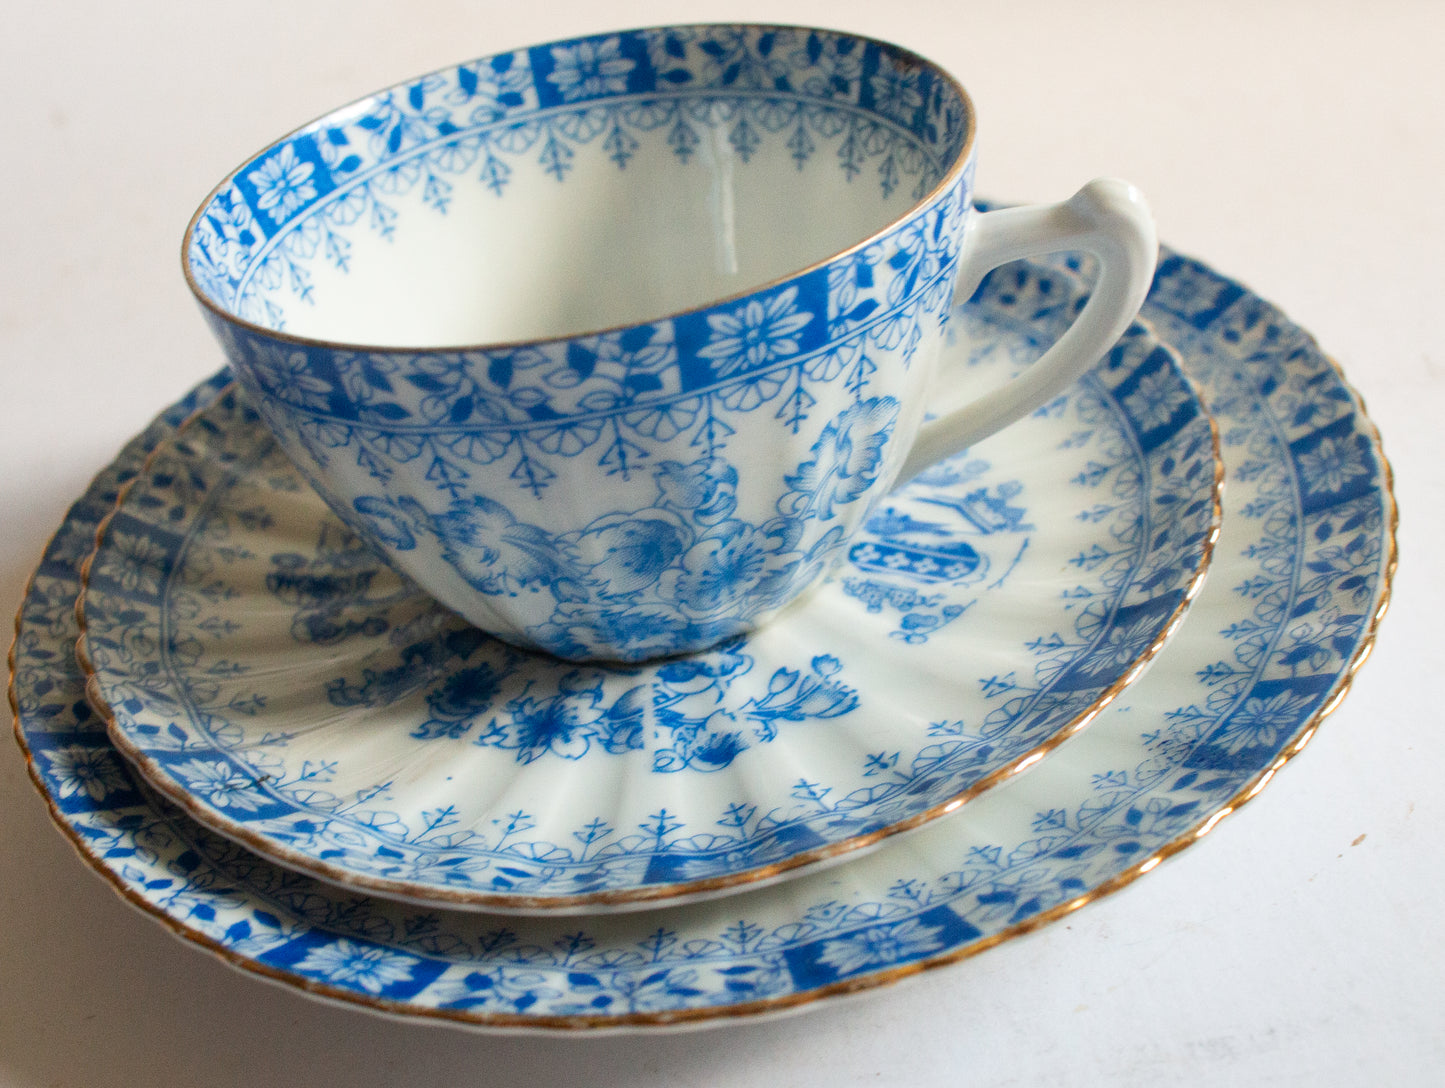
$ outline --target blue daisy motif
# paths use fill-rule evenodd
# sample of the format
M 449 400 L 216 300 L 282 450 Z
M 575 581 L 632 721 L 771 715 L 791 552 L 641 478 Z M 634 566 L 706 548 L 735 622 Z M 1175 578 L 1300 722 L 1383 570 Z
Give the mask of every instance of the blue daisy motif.
M 51 752 L 41 752 L 49 766 L 51 775 L 57 783 L 59 796 L 63 799 L 83 794 L 96 802 L 102 802 L 110 793 L 125 788 L 127 780 L 109 750 L 70 745 Z
M 834 969 L 841 976 L 851 974 L 866 967 L 898 963 L 915 959 L 942 948 L 944 943 L 941 927 L 925 925 L 916 919 L 910 919 L 902 922 L 872 926 L 843 938 L 826 942 L 818 960 Z
M 901 69 L 885 56 L 880 58 L 879 70 L 869 80 L 873 94 L 875 106 L 878 110 L 906 123 L 912 121 L 917 110 L 923 103 L 923 96 L 919 86 L 919 72 Z
M 1116 625 L 1110 628 L 1106 637 L 1097 644 L 1090 653 L 1078 661 L 1074 671 L 1080 676 L 1091 676 L 1104 674 L 1126 668 L 1145 652 L 1159 635 L 1158 619 L 1151 614 L 1142 617 L 1129 624 Z
M 1168 371 L 1162 370 L 1155 373 L 1144 375 L 1133 392 L 1124 397 L 1124 404 L 1139 422 L 1140 430 L 1147 431 L 1169 424 L 1176 411 L 1190 403 L 1189 391 Z
M 222 808 L 228 808 L 255 812 L 267 804 L 269 799 L 258 790 L 256 781 L 248 774 L 233 765 L 217 760 L 194 759 L 179 763 L 170 768 L 173 775 L 184 784 L 187 791 L 206 800 L 209 804 Z
M 633 61 L 622 56 L 620 51 L 621 39 L 615 36 L 600 41 L 582 41 L 573 45 L 555 46 L 551 51 L 555 69 L 546 77 L 557 87 L 564 100 L 571 101 L 587 97 L 624 93 L 627 89 L 627 75 L 635 66 Z
M 317 196 L 317 190 L 311 179 L 314 169 L 314 164 L 300 160 L 289 142 L 246 177 L 258 195 L 257 206 L 268 213 L 274 222 L 281 223 L 297 210 Z
M 898 414 L 898 401 L 891 397 L 879 397 L 859 402 L 842 412 L 826 426 L 811 450 L 815 458 L 800 465 L 795 474 L 785 477 L 791 491 L 778 501 L 779 513 L 799 517 L 813 515 L 825 521 L 835 516 L 835 507 L 853 502 L 871 487 L 881 466 L 883 449 Z
M 409 981 L 418 962 L 414 957 L 375 947 L 364 947 L 344 939 L 337 939 L 330 944 L 312 950 L 295 966 L 298 972 L 310 974 L 334 985 L 354 985 L 375 996 L 394 984 Z
M 172 557 L 168 548 L 146 533 L 129 531 L 117 526 L 110 533 L 110 548 L 98 556 L 95 566 L 95 574 L 130 594 L 156 597 L 160 595 L 166 578 L 170 573 Z
M 1304 478 L 1306 492 L 1311 494 L 1341 491 L 1356 478 L 1369 476 L 1371 471 L 1363 451 L 1335 438 L 1327 437 L 1314 450 L 1302 453 L 1299 458 L 1299 466 Z
M 1222 727 L 1216 739 L 1230 752 L 1237 753 L 1245 749 L 1260 746 L 1272 747 L 1281 744 L 1286 735 L 1296 729 L 1313 702 L 1312 696 L 1281 691 L 1269 696 L 1247 699 L 1242 706 Z
M 794 286 L 763 301 L 754 297 L 730 313 L 708 315 L 707 320 L 711 330 L 711 341 L 697 353 L 712 362 L 718 376 L 725 377 L 746 369 L 753 369 L 797 353 L 800 349 L 799 333 L 812 319 L 812 313 L 799 311 L 796 304 L 798 288 Z

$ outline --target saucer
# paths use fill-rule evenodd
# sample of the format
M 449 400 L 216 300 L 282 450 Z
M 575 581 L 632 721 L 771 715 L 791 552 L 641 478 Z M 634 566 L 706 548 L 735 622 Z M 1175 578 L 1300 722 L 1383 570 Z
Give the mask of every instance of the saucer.
M 593 919 L 510 919 L 426 910 L 343 892 L 268 862 L 201 827 L 147 789 L 116 750 L 83 699 L 83 677 L 70 652 L 79 565 L 122 480 L 136 472 L 147 450 L 219 386 L 205 385 L 129 446 L 71 511 L 41 560 L 17 618 L 10 693 L 31 776 L 80 855 L 133 905 L 232 965 L 314 996 L 394 1015 L 492 1028 L 619 1030 L 736 1022 L 740 1018 L 803 1008 L 967 957 L 1060 917 L 1131 882 L 1204 835 L 1269 782 L 1340 701 L 1371 646 L 1388 599 L 1395 558 L 1391 480 L 1376 432 L 1336 368 L 1311 339 L 1265 302 L 1201 264 L 1166 253 L 1145 316 L 1181 354 L 1220 423 L 1230 484 L 1213 576 L 1164 655 L 1091 727 L 1036 768 L 977 800 L 963 820 L 940 821 L 855 862 L 714 902 Z
M 81 664 L 94 674 L 89 691 L 118 748 L 151 784 L 200 822 L 277 862 L 351 888 L 425 905 L 498 911 L 594 913 L 709 897 L 836 860 L 949 812 L 1026 766 L 1092 719 L 1161 647 L 1200 584 L 1217 528 L 1219 471 L 1211 423 L 1172 353 L 1139 325 L 1092 375 L 1028 420 L 929 472 L 882 503 L 829 581 L 772 624 L 709 651 L 642 665 L 584 666 L 521 650 L 476 631 L 390 569 L 310 490 L 239 390 L 228 391 L 158 449 L 101 531 L 81 599 Z M 993 280 L 964 315 L 951 363 L 980 385 L 998 382 L 1035 356 L 1083 300 L 1068 274 L 1030 267 Z

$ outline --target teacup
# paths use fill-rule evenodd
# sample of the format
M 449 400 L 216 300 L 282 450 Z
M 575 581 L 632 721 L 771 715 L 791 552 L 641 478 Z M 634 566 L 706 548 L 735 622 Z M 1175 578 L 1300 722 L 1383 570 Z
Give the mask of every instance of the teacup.
M 975 115 L 963 88 L 940 68 L 899 47 L 845 33 L 794 27 L 707 25 L 604 34 L 485 57 L 377 93 L 316 120 L 250 158 L 208 197 L 188 227 L 183 252 L 186 274 L 243 387 L 290 457 L 340 517 L 422 587 L 484 631 L 566 658 L 632 661 L 702 649 L 762 622 L 819 580 L 883 495 L 904 479 L 1040 406 L 1099 359 L 1137 312 L 1152 276 L 1156 238 L 1141 197 L 1122 181 L 1095 181 L 1065 204 L 981 213 L 971 209 Z M 1092 299 L 1063 338 L 1015 380 L 978 398 L 961 397 L 956 375 L 935 373 L 949 308 L 998 263 L 1060 249 L 1093 251 L 1103 268 Z

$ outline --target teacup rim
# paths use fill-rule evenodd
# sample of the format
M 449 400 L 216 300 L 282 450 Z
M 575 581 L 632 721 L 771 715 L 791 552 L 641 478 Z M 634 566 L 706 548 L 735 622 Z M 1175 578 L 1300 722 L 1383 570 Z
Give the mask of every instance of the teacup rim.
M 594 31 L 532 43 L 470 57 L 398 80 L 332 107 L 272 139 L 246 157 L 211 188 L 190 217 L 181 240 L 180 253 L 183 276 L 190 291 L 202 308 L 223 322 L 254 335 L 302 348 L 367 355 L 486 354 L 615 334 L 734 304 L 789 283 L 860 251 L 927 210 L 956 184 L 972 162 L 977 131 L 977 109 L 962 82 L 945 66 L 904 45 L 861 32 L 816 25 L 735 20 L 653 24 Z M 377 97 L 466 64 L 521 51 L 615 35 L 691 29 L 713 29 L 728 27 L 765 31 L 818 31 L 878 46 L 907 61 L 928 68 L 952 88 L 964 108 L 965 132 L 958 151 L 937 183 L 904 210 L 853 243 L 798 268 L 728 294 L 641 320 L 628 321 L 564 334 L 459 344 L 388 345 L 305 336 L 268 327 L 240 316 L 211 297 L 193 275 L 188 257 L 195 231 L 213 202 L 251 165 L 327 119 L 353 109 Z

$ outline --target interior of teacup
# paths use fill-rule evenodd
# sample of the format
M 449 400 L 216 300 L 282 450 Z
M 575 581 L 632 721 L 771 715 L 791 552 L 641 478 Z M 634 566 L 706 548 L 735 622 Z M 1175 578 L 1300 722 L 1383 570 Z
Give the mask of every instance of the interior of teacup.
M 960 87 L 937 68 L 900 49 L 866 39 L 804 28 L 699 26 L 600 35 L 483 58 L 380 92 L 310 124 L 247 161 L 211 195 L 193 220 L 183 249 L 190 283 L 204 303 L 235 319 L 307 339 L 384 347 L 488 344 L 556 337 L 647 321 L 707 304 L 806 268 L 864 242 L 904 217 L 960 167 L 970 143 L 971 112 Z

